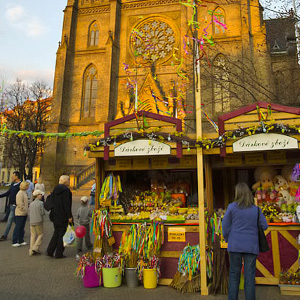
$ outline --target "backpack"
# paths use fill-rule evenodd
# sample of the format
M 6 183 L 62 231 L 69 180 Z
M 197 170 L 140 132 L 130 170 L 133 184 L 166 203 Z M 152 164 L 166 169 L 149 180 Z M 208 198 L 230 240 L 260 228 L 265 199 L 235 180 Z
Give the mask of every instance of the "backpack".
M 54 207 L 54 197 L 52 193 L 50 193 L 47 197 L 45 202 L 44 203 L 44 207 L 46 211 L 49 211 L 53 209 Z

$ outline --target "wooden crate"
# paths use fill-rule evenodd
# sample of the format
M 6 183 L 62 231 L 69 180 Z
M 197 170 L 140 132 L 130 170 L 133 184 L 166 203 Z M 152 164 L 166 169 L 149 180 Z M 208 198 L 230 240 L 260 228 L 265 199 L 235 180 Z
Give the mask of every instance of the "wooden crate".
M 282 295 L 291 295 L 300 296 L 300 285 L 279 285 L 280 289 Z

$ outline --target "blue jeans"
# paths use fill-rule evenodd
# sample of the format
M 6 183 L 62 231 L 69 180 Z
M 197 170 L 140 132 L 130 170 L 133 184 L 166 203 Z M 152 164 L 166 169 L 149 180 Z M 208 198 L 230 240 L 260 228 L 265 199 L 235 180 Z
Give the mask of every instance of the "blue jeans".
M 230 261 L 229 282 L 228 300 L 238 300 L 238 296 L 240 280 L 242 264 L 242 258 L 244 258 L 244 284 L 245 300 L 255 300 L 255 283 L 256 261 L 257 255 L 255 254 L 247 253 L 229 252 Z
M 15 222 L 15 210 L 16 206 L 12 205 L 10 205 L 10 212 L 8 217 L 7 224 L 3 235 L 6 239 L 8 235 L 11 228 L 13 222 Z
M 26 222 L 27 216 L 16 216 L 16 223 L 13 234 L 13 244 L 19 243 L 19 244 L 24 242 L 24 236 L 25 230 L 24 230 Z

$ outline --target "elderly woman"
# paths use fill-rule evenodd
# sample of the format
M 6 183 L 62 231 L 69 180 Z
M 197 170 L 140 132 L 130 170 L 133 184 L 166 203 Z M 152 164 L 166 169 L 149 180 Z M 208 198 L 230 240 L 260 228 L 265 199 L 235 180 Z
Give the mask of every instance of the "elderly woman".
M 265 230 L 266 230 L 268 226 L 265 218 L 260 209 L 254 205 L 254 200 L 251 192 L 247 184 L 242 182 L 237 184 L 235 188 L 235 201 L 228 206 L 227 210 L 222 222 L 223 230 L 223 234 L 226 242 L 228 242 L 228 249 L 230 260 L 229 285 L 228 298 L 230 300 L 237 300 L 242 266 L 242 260 L 244 260 L 244 282 L 245 300 L 255 300 L 255 283 L 256 259 L 259 252 L 258 229 L 257 223 L 259 215 L 260 226 Z
M 53 199 L 54 197 L 53 217 L 54 232 L 47 249 L 47 255 L 51 257 L 55 256 L 56 259 L 65 258 L 63 254 L 64 250 L 63 241 L 63 237 L 66 231 L 68 224 L 69 223 L 73 222 L 72 209 L 72 194 L 69 188 L 70 183 L 70 179 L 68 175 L 62 175 L 59 180 L 59 184 L 55 187 L 52 193 Z
M 24 230 L 27 218 L 28 212 L 28 196 L 26 192 L 30 184 L 26 181 L 22 181 L 20 185 L 20 191 L 17 193 L 16 198 L 15 219 L 15 226 L 13 234 L 13 240 L 12 245 L 13 247 L 17 247 L 22 246 L 27 244 L 24 240 L 24 235 L 25 231 Z

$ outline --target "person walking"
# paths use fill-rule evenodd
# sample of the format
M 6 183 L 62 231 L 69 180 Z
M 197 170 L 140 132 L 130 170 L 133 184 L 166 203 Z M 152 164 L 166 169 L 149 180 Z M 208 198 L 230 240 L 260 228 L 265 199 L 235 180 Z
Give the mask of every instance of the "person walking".
M 11 228 L 12 224 L 15 220 L 16 197 L 16 196 L 18 192 L 19 192 L 21 180 L 20 179 L 21 177 L 20 172 L 16 171 L 13 174 L 12 179 L 13 181 L 8 191 L 0 195 L 0 198 L 8 196 L 9 198 L 9 213 L 7 221 L 7 224 L 3 234 L 0 238 L 0 241 L 4 241 L 7 240 L 8 235 Z
M 45 187 L 43 183 L 42 184 L 42 179 L 43 178 L 39 177 L 36 184 L 35 185 L 34 190 L 39 190 L 43 192 L 44 194 L 45 192 Z
M 93 184 L 91 188 L 90 197 L 90 206 L 94 206 L 95 205 L 95 201 L 96 185 L 96 180 L 97 179 L 93 178 Z
M 52 193 L 54 200 L 54 206 L 52 210 L 52 217 L 54 228 L 54 232 L 47 249 L 47 255 L 51 257 L 55 256 L 56 259 L 65 258 L 63 254 L 64 250 L 63 241 L 63 237 L 66 231 L 68 223 L 73 223 L 72 208 L 72 194 L 69 188 L 70 182 L 70 177 L 67 175 L 62 175 L 59 180 L 59 184 L 55 187 Z
M 222 222 L 223 234 L 226 242 L 228 242 L 228 249 L 230 261 L 229 281 L 228 300 L 237 300 L 238 298 L 239 286 L 242 266 L 242 262 L 244 259 L 244 282 L 245 300 L 255 300 L 255 283 L 256 259 L 259 252 L 258 227 L 258 213 L 261 227 L 265 230 L 268 228 L 267 222 L 260 208 L 255 206 L 253 196 L 247 184 L 243 182 L 236 184 L 235 191 L 235 198 L 233 203 L 229 204 Z
M 78 209 L 77 213 L 77 217 L 79 221 L 79 225 L 85 227 L 86 229 L 85 240 L 85 244 L 88 250 L 90 250 L 93 246 L 90 239 L 90 219 L 92 216 L 92 209 L 87 205 L 88 201 L 88 197 L 84 195 L 81 199 L 81 205 Z M 82 250 L 83 238 L 81 238 L 77 237 L 77 252 L 81 252 Z
M 13 247 L 17 247 L 22 246 L 27 244 L 24 240 L 24 236 L 25 230 L 24 230 L 27 218 L 28 212 L 28 196 L 27 192 L 26 192 L 29 187 L 29 183 L 27 181 L 23 181 L 20 185 L 20 189 L 16 196 L 15 220 L 16 224 L 13 233 L 13 238 L 12 245 Z
M 43 217 L 45 213 L 44 206 L 42 199 L 44 194 L 44 192 L 40 190 L 35 190 L 33 193 L 33 201 L 30 206 L 30 228 L 31 234 L 30 245 L 29 254 L 30 256 L 40 254 L 40 253 L 39 249 L 42 242 L 43 236 L 44 235 L 43 230 Z

